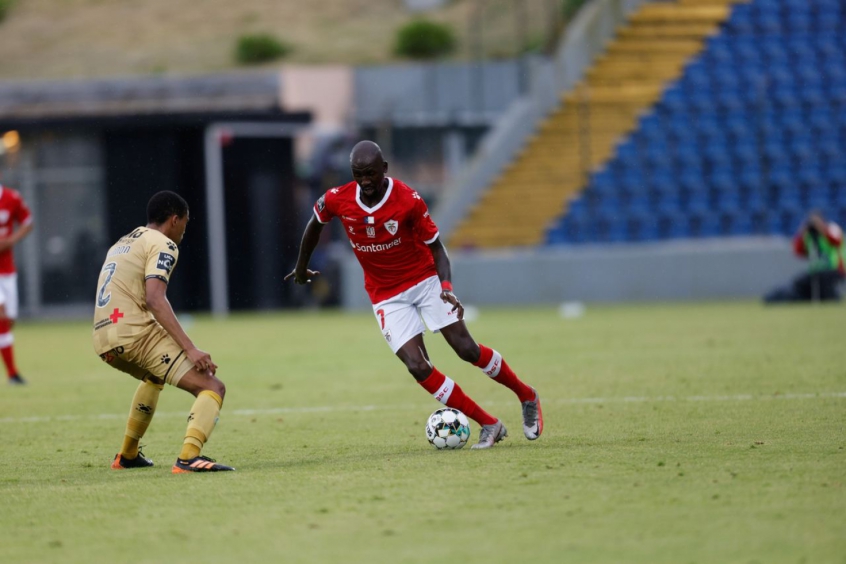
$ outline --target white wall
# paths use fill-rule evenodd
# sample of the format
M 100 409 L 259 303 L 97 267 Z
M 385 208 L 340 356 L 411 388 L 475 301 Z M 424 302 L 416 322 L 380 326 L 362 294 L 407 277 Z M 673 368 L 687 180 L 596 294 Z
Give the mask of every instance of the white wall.
M 643 244 L 604 245 L 564 248 L 559 247 L 481 252 L 450 252 L 455 290 L 464 303 L 476 305 L 516 305 L 555 304 L 567 301 L 614 302 L 758 298 L 775 286 L 786 282 L 802 271 L 805 265 L 793 255 L 790 240 L 779 237 L 677 241 Z M 365 309 L 371 307 L 363 287 L 362 271 L 351 253 L 343 267 L 342 304 L 349 309 Z

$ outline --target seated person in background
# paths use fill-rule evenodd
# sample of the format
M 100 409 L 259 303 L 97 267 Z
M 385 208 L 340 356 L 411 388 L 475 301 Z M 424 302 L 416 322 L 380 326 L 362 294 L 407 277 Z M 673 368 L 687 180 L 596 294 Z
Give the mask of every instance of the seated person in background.
M 799 229 L 793 240 L 794 251 L 800 256 L 807 258 L 810 262 L 808 271 L 798 277 L 789 284 L 775 289 L 765 296 L 764 301 L 770 303 L 804 301 L 840 301 L 840 295 L 838 286 L 845 279 L 843 232 L 839 225 L 833 222 L 827 222 L 821 213 L 816 211 L 809 214 L 808 218 Z

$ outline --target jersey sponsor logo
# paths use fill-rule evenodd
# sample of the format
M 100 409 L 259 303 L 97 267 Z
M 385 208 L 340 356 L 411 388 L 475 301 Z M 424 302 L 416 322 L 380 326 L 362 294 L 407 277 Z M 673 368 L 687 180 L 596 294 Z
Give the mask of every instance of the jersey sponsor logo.
M 107 317 L 107 318 L 97 321 L 94 325 L 94 329 L 95 331 L 112 324 L 112 320 L 111 319 Z
M 125 246 L 120 246 L 114 247 L 108 252 L 107 258 L 118 255 L 126 254 L 130 251 L 131 247 L 127 245 L 123 245 Z
M 390 343 L 392 339 L 391 331 L 390 330 L 386 330 L 388 331 L 385 331 L 384 336 L 387 342 Z
M 397 233 L 398 227 L 398 222 L 394 220 L 388 220 L 384 225 L 385 227 L 391 235 L 395 235 Z
M 146 228 L 137 228 L 132 232 L 124 236 L 119 239 L 118 243 L 130 243 L 134 240 L 139 238 L 146 232 Z
M 161 252 L 160 251 L 156 267 L 161 270 L 163 270 L 169 274 L 170 274 L 173 267 L 175 263 L 175 257 L 169 253 Z
M 111 364 L 112 361 L 120 355 L 124 353 L 125 349 L 122 345 L 104 353 L 99 355 L 102 360 L 107 363 Z
M 354 227 L 350 225 L 348 228 L 350 234 L 354 234 Z
M 325 194 L 318 199 L 316 204 L 318 211 L 318 212 L 322 212 L 324 210 L 325 206 Z
M 502 366 L 502 356 L 497 351 L 493 351 L 494 353 L 490 361 L 487 366 L 481 370 L 488 376 L 492 378 L 496 378 L 499 374 Z
M 361 245 L 352 241 L 350 241 L 353 248 L 358 252 L 366 253 L 371 252 L 379 252 L 383 251 L 388 250 L 401 244 L 401 238 L 397 238 L 390 242 L 385 244 L 379 244 Z

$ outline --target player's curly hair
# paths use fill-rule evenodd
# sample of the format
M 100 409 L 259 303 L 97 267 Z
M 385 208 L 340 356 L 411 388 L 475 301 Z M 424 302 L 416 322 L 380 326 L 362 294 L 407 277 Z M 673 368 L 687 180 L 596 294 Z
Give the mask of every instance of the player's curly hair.
M 171 191 L 160 191 L 152 196 L 147 205 L 147 217 L 148 223 L 152 223 L 156 225 L 160 225 L 166 222 L 168 218 L 175 215 L 182 219 L 188 212 L 188 204 L 181 196 Z

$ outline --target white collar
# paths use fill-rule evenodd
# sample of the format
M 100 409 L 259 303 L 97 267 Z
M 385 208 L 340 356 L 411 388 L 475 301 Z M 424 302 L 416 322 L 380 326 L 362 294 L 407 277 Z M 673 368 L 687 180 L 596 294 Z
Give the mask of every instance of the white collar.
M 381 208 L 387 201 L 392 191 L 393 183 L 393 179 L 388 176 L 388 187 L 381 201 L 371 208 L 367 207 L 361 200 L 361 189 L 360 185 L 356 184 L 357 187 L 356 192 L 356 203 L 366 212 L 372 214 Z

